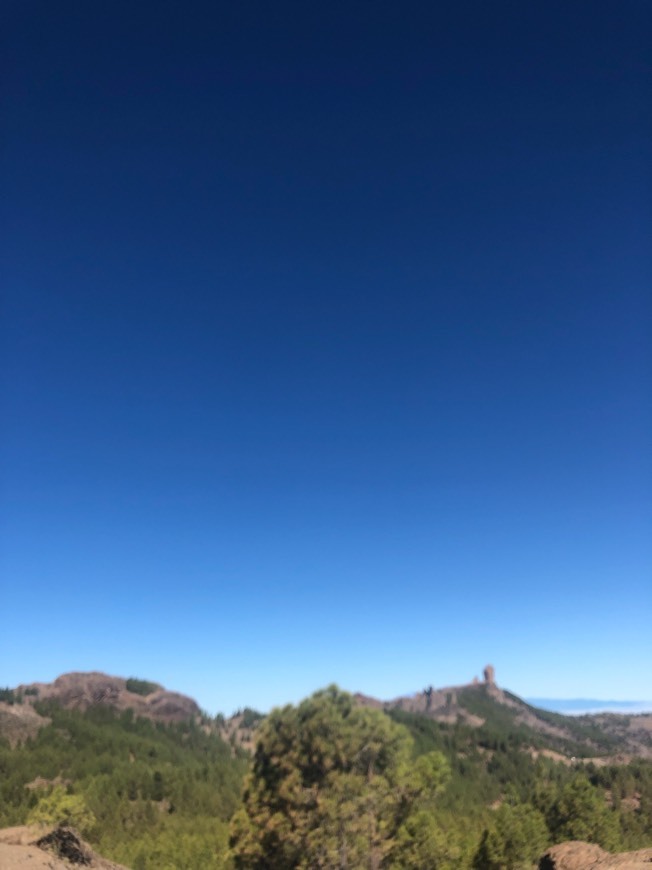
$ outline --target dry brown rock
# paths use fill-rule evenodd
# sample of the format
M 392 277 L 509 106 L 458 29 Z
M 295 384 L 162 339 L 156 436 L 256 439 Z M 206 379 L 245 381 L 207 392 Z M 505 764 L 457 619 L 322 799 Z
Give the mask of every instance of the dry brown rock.
M 0 701 L 0 734 L 9 741 L 10 745 L 14 746 L 30 737 L 34 737 L 43 726 L 49 724 L 50 719 L 39 715 L 29 704 L 8 704 Z
M 578 841 L 572 841 L 553 846 L 544 853 L 539 863 L 539 870 L 577 870 L 594 866 L 609 854 L 595 844 Z
M 99 856 L 79 836 L 73 829 L 63 827 L 46 830 L 31 826 L 20 826 L 0 830 L 0 870 L 68 870 L 87 867 L 93 870 L 129 870 L 124 867 Z
M 165 690 L 162 686 L 152 683 L 153 691 L 145 696 L 128 690 L 126 678 L 112 676 L 98 672 L 87 673 L 68 673 L 58 677 L 52 684 L 36 683 L 18 687 L 23 696 L 23 707 L 29 710 L 29 705 L 35 701 L 53 699 L 66 708 L 84 711 L 90 707 L 98 705 L 109 706 L 119 711 L 132 709 L 135 715 L 166 722 L 184 721 L 201 714 L 200 708 L 194 700 L 181 694 Z
M 652 849 L 645 849 L 633 852 L 611 854 L 595 844 L 578 841 L 569 841 L 552 847 L 545 852 L 539 863 L 539 870 L 610 870 L 615 867 L 621 870 L 649 870 L 652 866 Z

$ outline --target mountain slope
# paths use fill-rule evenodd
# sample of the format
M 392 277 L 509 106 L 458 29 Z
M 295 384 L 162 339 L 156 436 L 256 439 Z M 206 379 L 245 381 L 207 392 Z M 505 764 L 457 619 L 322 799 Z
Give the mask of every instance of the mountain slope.
M 478 737 L 508 738 L 517 743 L 536 749 L 553 750 L 568 758 L 592 758 L 626 754 L 644 758 L 652 758 L 652 714 L 624 715 L 611 713 L 580 716 L 569 716 L 536 708 L 496 684 L 493 669 L 489 665 L 485 670 L 485 682 L 474 681 L 468 684 L 437 689 L 429 687 L 421 692 L 387 701 L 382 701 L 360 694 L 355 695 L 359 704 L 382 709 L 389 713 L 401 712 L 423 716 L 446 725 L 461 724 L 479 731 Z
M 100 672 L 80 673 L 63 674 L 52 683 L 35 683 L 19 686 L 15 691 L 15 695 L 32 704 L 38 701 L 56 701 L 64 708 L 84 711 L 95 705 L 107 705 L 118 711 L 132 709 L 136 715 L 164 722 L 184 721 L 200 714 L 200 708 L 194 700 L 180 693 L 168 691 L 158 684 L 139 679 L 110 676 Z
M 143 870 L 159 870 L 164 867 L 222 870 L 228 842 L 228 821 L 238 805 L 247 759 L 224 741 L 208 721 L 190 718 L 183 722 L 163 722 L 135 715 L 131 709 L 118 710 L 107 703 L 97 703 L 85 710 L 67 709 L 53 700 L 46 700 L 47 717 L 36 735 L 10 746 L 0 739 L 0 827 L 36 823 L 55 824 L 64 822 L 78 829 L 100 854 L 115 862 Z
M 159 870 L 163 865 L 178 870 L 225 870 L 229 867 L 229 821 L 240 806 L 243 780 L 255 757 L 259 725 L 266 718 L 248 707 L 229 719 L 202 714 L 194 701 L 145 681 L 94 674 L 67 674 L 50 684 L 32 684 L 0 692 L 0 739 L 0 772 L 0 825 L 21 825 L 45 814 L 65 814 L 102 855 L 138 870 Z M 452 844 L 455 870 L 470 870 L 487 831 L 496 836 L 498 822 L 519 825 L 535 813 L 548 843 L 586 837 L 608 849 L 646 847 L 652 843 L 652 764 L 651 760 L 652 716 L 615 716 L 569 717 L 537 709 L 497 685 L 489 668 L 485 680 L 385 701 L 357 695 L 358 703 L 375 707 L 406 728 L 412 737 L 409 763 L 417 770 L 430 753 L 440 753 L 451 773 L 447 788 L 433 795 L 427 816 L 435 818 L 442 844 Z M 569 824 L 562 811 L 569 799 L 576 801 L 569 820 L 582 813 L 597 817 L 603 828 L 590 837 Z M 170 713 L 186 719 L 164 720 Z

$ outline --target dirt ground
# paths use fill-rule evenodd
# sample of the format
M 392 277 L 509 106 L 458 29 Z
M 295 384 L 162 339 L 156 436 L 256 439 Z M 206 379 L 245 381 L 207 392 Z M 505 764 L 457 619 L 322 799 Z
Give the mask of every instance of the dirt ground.
M 82 870 L 87 867 L 93 870 L 128 870 L 99 856 L 70 829 L 46 830 L 36 827 L 21 826 L 0 830 L 0 870 Z
M 645 849 L 634 852 L 622 853 L 608 853 L 596 845 L 578 841 L 571 841 L 554 846 L 545 853 L 539 864 L 540 870 L 617 870 L 652 870 L 652 849 Z

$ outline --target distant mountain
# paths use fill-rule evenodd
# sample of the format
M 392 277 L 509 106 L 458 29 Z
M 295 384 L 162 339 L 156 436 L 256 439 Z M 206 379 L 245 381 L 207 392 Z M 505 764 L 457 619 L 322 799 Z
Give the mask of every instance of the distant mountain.
M 529 703 L 497 685 L 493 668 L 486 666 L 483 681 L 476 679 L 467 684 L 442 688 L 427 687 L 422 691 L 385 702 L 360 693 L 354 695 L 359 704 L 384 710 L 398 720 L 430 719 L 447 726 L 463 725 L 475 735 L 473 742 L 489 744 L 507 740 L 533 752 L 551 752 L 568 761 L 573 758 L 652 757 L 652 713 L 640 714 L 632 707 L 626 715 L 610 711 L 586 715 L 583 710 L 592 705 L 610 703 L 579 700 L 565 703 L 579 706 L 564 713 L 546 708 L 550 700 L 538 699 L 538 703 Z M 0 692 L 0 733 L 14 743 L 36 733 L 46 722 L 48 702 L 53 702 L 67 709 L 83 712 L 96 706 L 108 706 L 119 712 L 132 710 L 134 715 L 165 723 L 194 720 L 219 733 L 233 745 L 253 751 L 256 726 L 264 717 L 249 707 L 226 720 L 221 716 L 208 720 L 193 699 L 146 680 L 110 676 L 99 672 L 64 674 L 51 683 L 31 683 Z
M 493 667 L 487 666 L 484 672 L 484 681 L 475 680 L 468 684 L 437 689 L 429 687 L 420 692 L 388 701 L 382 701 L 360 694 L 355 696 L 360 704 L 381 709 L 402 720 L 406 716 L 423 716 L 443 724 L 460 724 L 484 733 L 477 738 L 486 742 L 509 739 L 523 746 L 529 744 L 533 751 L 553 752 L 566 759 L 601 757 L 632 756 L 652 758 L 652 715 L 622 715 L 612 712 L 589 715 L 567 715 L 538 707 L 501 688 L 496 684 Z
M 165 723 L 186 721 L 201 716 L 201 710 L 194 700 L 180 693 L 168 691 L 158 684 L 139 679 L 110 676 L 99 672 L 64 674 L 51 683 L 39 683 L 23 684 L 12 690 L 4 689 L 0 693 L 0 732 L 12 742 L 34 735 L 48 720 L 42 713 L 42 703 L 54 702 L 66 709 L 84 711 L 97 706 L 107 706 L 119 711 L 132 710 L 134 715 Z
M 95 673 L 71 673 L 49 683 L 32 683 L 0 691 L 0 827 L 12 826 L 10 832 L 0 833 L 0 867 L 55 867 L 55 859 L 29 834 L 29 855 L 19 846 L 27 835 L 22 828 L 36 805 L 53 812 L 49 800 L 69 797 L 68 790 L 83 802 L 69 811 L 92 813 L 87 835 L 108 859 L 130 867 L 196 867 L 208 870 L 226 866 L 229 853 L 229 822 L 241 805 L 242 783 L 247 771 L 256 767 L 257 728 L 266 717 L 247 707 L 229 718 L 206 716 L 192 699 L 146 680 Z M 497 685 L 493 668 L 486 667 L 483 680 L 439 689 L 433 687 L 386 702 L 358 693 L 357 703 L 378 709 L 408 730 L 416 757 L 427 759 L 432 752 L 443 754 L 451 779 L 429 811 L 446 834 L 446 849 L 454 848 L 458 868 L 480 866 L 475 858 L 499 807 L 511 808 L 505 818 L 519 819 L 515 809 L 527 807 L 528 821 L 538 794 L 554 809 L 576 781 L 584 784 L 578 799 L 593 795 L 590 812 L 607 813 L 623 833 L 622 848 L 639 849 L 652 841 L 652 714 L 569 716 L 539 708 Z M 651 851 L 615 856 L 592 844 L 572 842 L 552 846 L 539 866 L 548 868 L 635 867 L 633 861 L 650 861 Z M 538 837 L 550 845 L 560 838 L 564 820 L 556 811 L 541 817 Z M 314 770 L 314 756 L 304 765 L 299 752 L 301 770 Z M 257 752 L 259 764 L 265 757 L 264 747 Z
M 637 713 L 652 713 L 652 700 L 645 701 L 637 700 L 610 700 L 588 699 L 561 699 L 539 698 L 525 698 L 526 702 L 534 706 L 550 711 L 564 713 L 570 715 L 576 715 L 606 712 L 639 714 Z

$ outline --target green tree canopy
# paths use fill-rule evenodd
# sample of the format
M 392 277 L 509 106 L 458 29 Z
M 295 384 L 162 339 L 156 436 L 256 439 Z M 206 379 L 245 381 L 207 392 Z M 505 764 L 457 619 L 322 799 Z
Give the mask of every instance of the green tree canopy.
M 410 763 L 412 743 L 407 731 L 380 711 L 356 706 L 352 697 L 333 686 L 319 692 L 296 707 L 289 706 L 273 712 L 261 726 L 251 773 L 245 783 L 243 807 L 233 819 L 231 841 L 236 867 L 250 870 L 302 868 L 378 868 L 389 866 L 390 854 L 397 844 L 397 833 L 417 799 L 436 793 L 446 778 L 446 764 L 441 756 L 420 758 L 415 768 Z
M 140 695 L 146 696 L 151 694 L 159 689 L 158 685 L 149 681 L 144 680 L 133 677 L 131 677 L 126 680 L 125 686 L 127 691 Z
M 28 823 L 32 824 L 55 825 L 69 825 L 79 829 L 82 833 L 86 833 L 96 824 L 96 819 L 86 803 L 82 795 L 68 793 L 62 785 L 56 785 L 49 794 L 41 797 L 28 816 Z
M 473 864 L 479 870 L 525 870 L 534 864 L 546 847 L 549 837 L 543 814 L 529 804 L 504 802 L 497 810 L 492 825 L 485 830 Z
M 620 848 L 620 835 L 617 815 L 606 806 L 604 794 L 594 787 L 585 776 L 580 775 L 565 786 L 550 811 L 549 825 L 558 843 L 567 840 L 583 840 L 595 843 L 610 851 Z

